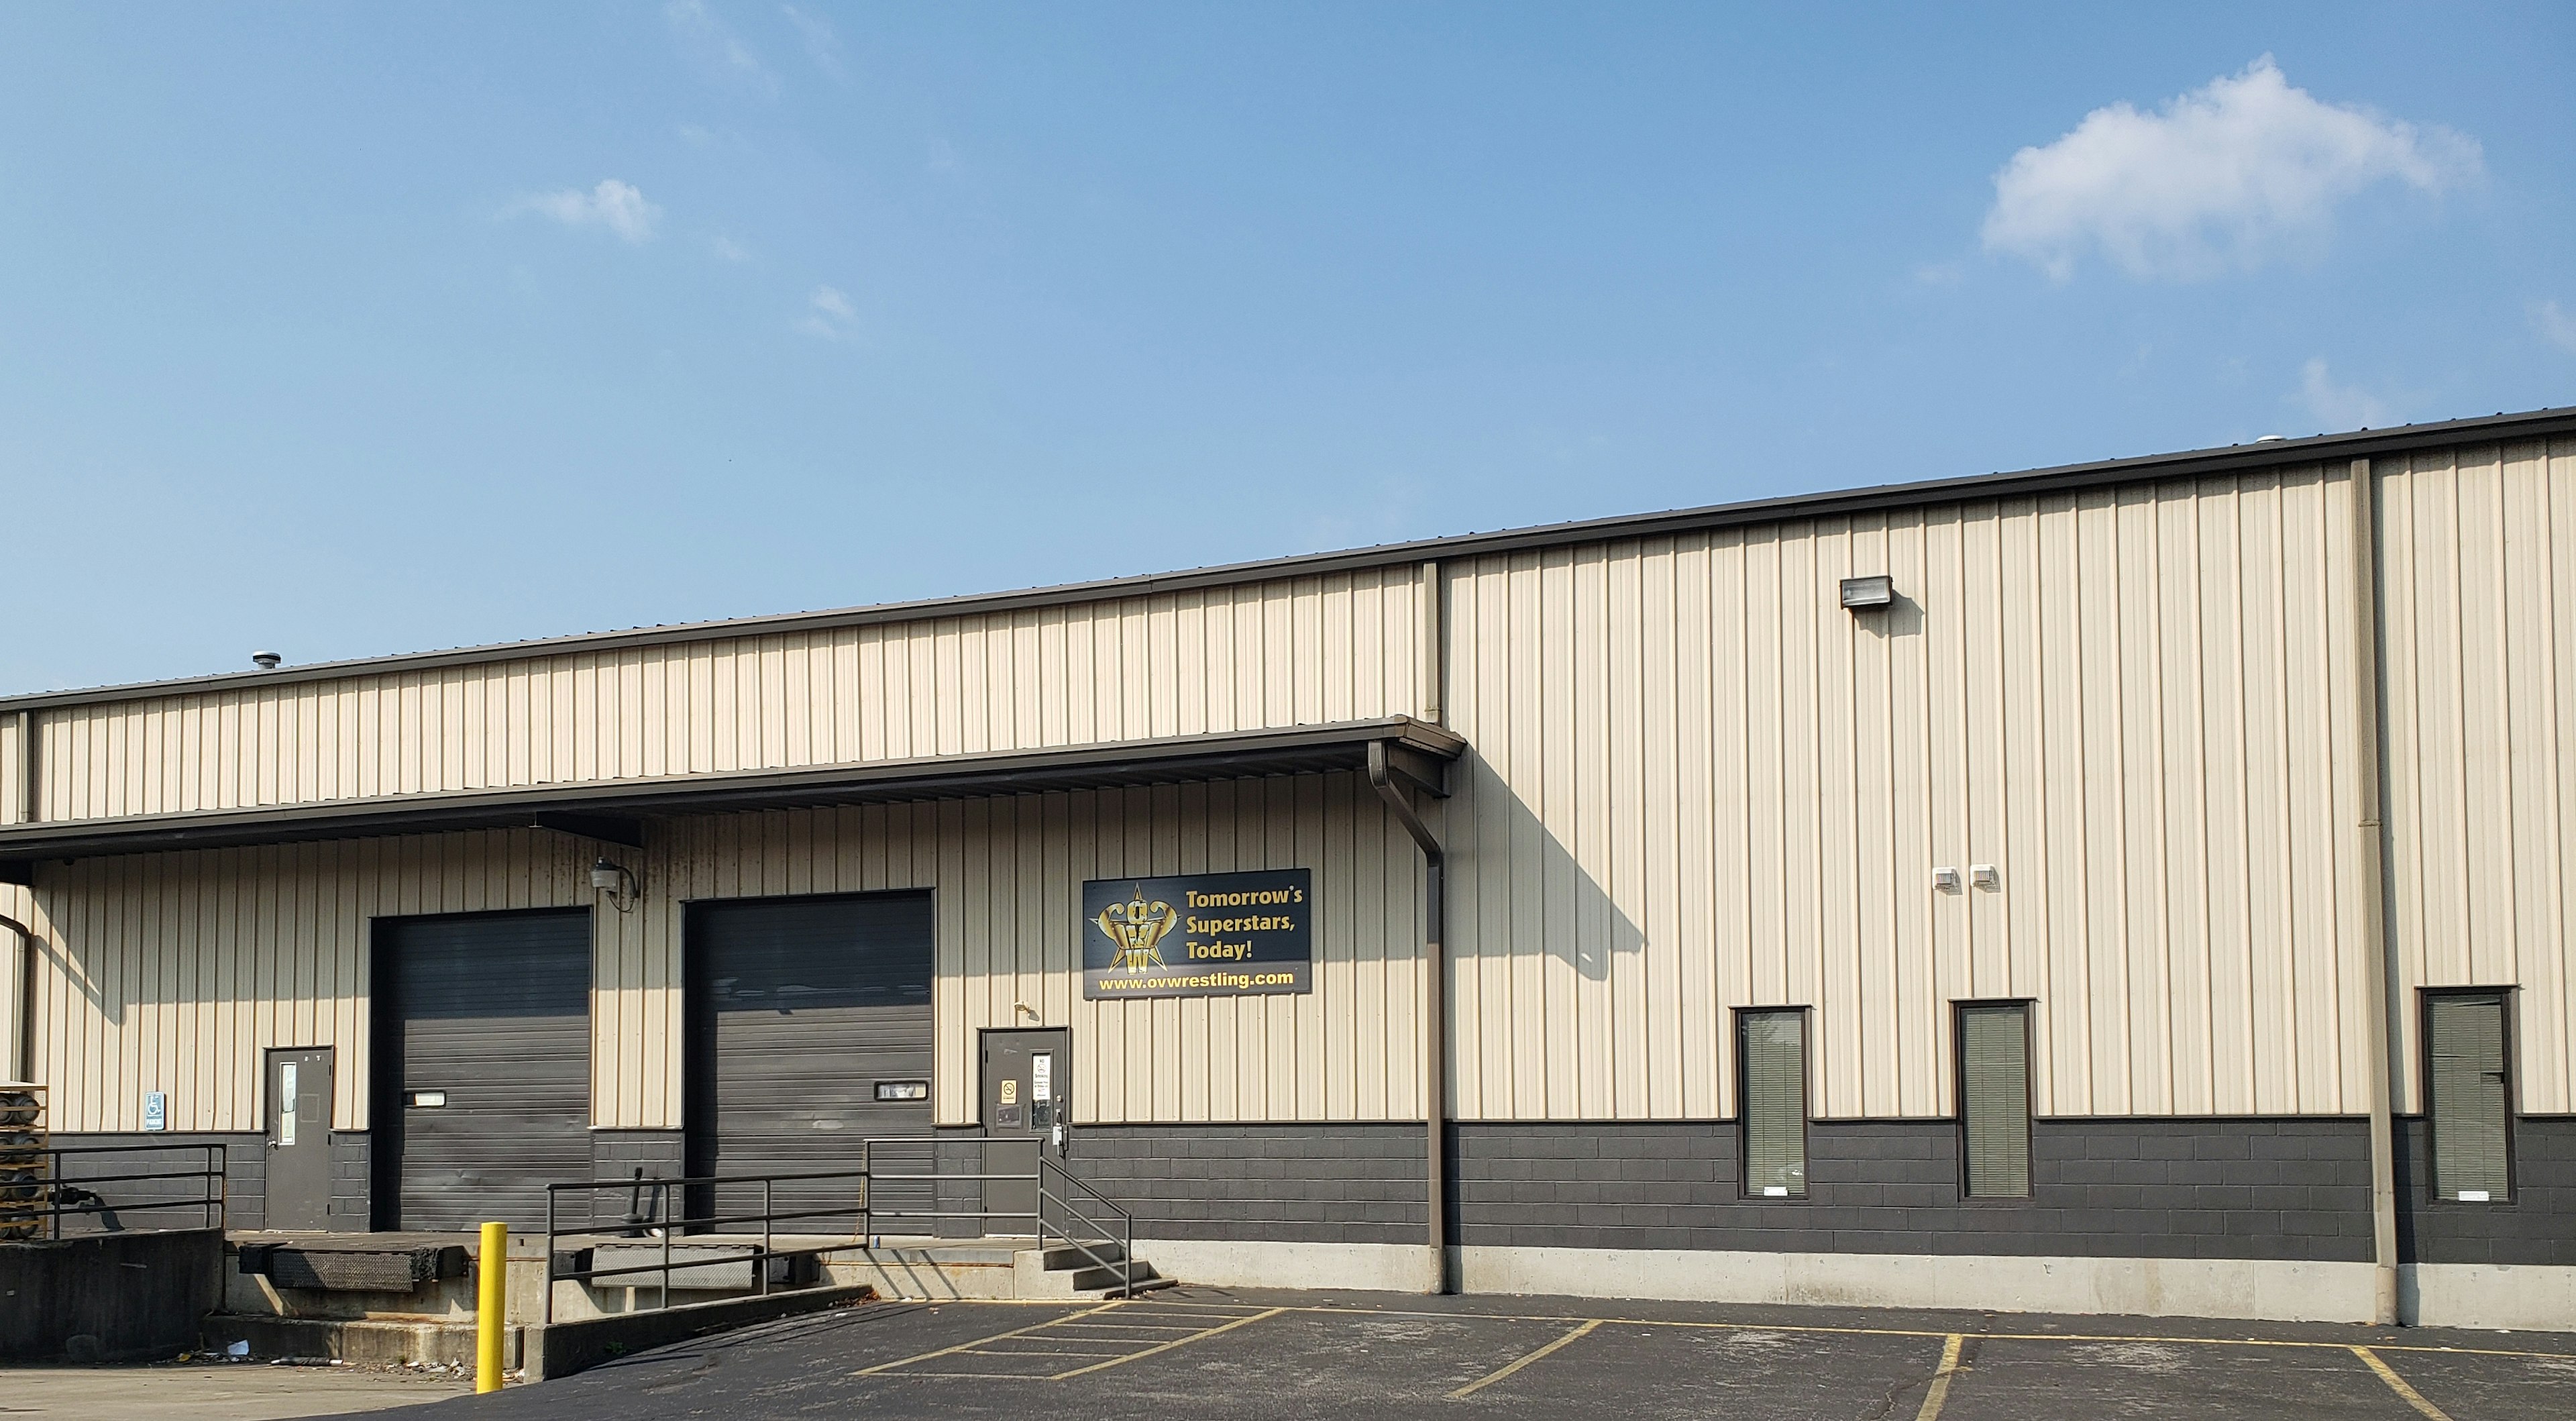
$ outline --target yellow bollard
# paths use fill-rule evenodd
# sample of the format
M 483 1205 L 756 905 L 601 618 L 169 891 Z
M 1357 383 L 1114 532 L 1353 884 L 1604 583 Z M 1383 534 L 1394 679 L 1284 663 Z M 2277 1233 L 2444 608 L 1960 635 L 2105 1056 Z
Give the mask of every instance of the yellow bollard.
M 476 1393 L 499 1391 L 503 1386 L 503 1348 L 506 1307 L 508 1224 L 488 1221 L 482 1225 L 478 1286 L 477 1321 L 478 1340 L 476 1380 Z

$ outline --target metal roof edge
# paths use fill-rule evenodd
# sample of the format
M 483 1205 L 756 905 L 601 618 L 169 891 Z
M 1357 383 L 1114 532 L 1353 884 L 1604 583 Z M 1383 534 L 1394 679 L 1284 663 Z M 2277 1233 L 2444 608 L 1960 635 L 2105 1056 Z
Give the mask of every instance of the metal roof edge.
M 1630 514 L 1059 585 L 820 610 L 575 634 L 444 650 L 401 653 L 252 671 L 0 696 L 0 713 L 331 681 L 355 676 L 930 619 L 1085 603 L 1449 558 L 1958 501 L 1993 499 L 2130 483 L 2163 482 L 2253 468 L 2292 465 L 2466 443 L 2495 443 L 2576 434 L 2576 407 L 2551 407 L 2532 411 L 1961 477 L 1830 490 L 1643 514 Z
M 255 827 L 305 824 L 352 834 L 456 816 L 512 811 L 687 813 L 694 804 L 756 808 L 759 797 L 874 786 L 899 786 L 907 781 L 980 783 L 984 794 L 1013 792 L 1003 778 L 1011 774 L 1096 767 L 1105 770 L 1233 757 L 1295 754 L 1385 741 L 1443 762 L 1460 758 L 1468 742 L 1455 733 L 1406 715 L 1371 719 L 872 762 L 847 762 L 716 773 L 555 782 L 488 789 L 301 802 L 230 809 L 0 825 L 0 863 L 116 852 L 111 842 L 175 839 L 192 834 L 219 835 Z

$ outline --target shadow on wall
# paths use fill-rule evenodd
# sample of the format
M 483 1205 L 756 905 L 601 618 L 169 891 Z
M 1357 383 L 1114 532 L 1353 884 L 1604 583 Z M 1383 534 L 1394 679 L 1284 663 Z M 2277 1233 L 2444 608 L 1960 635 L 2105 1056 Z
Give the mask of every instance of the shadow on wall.
M 1646 940 L 1642 926 L 1621 909 L 1612 893 L 1529 802 L 1472 746 L 1452 768 L 1453 797 L 1443 802 L 1433 828 L 1441 837 L 1450 871 L 1446 948 L 1453 958 L 1514 958 L 1540 953 L 1566 961 L 1585 981 L 1607 982 L 1617 957 L 1642 955 Z M 1449 808 L 1463 802 L 1479 806 L 1474 821 L 1463 826 Z M 1649 854 L 1640 835 L 1635 847 Z
M 1856 612 L 1854 619 L 1856 630 L 1883 640 L 1921 635 L 1925 628 L 1925 611 L 1920 603 L 1901 592 L 1896 592 L 1890 605 L 1880 609 Z

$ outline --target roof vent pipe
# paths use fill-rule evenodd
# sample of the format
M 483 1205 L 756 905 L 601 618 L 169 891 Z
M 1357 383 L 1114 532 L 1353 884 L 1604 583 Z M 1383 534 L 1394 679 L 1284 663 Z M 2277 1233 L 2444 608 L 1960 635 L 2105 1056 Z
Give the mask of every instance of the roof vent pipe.
M 275 670 L 282 664 L 283 658 L 279 652 L 263 650 L 254 652 L 251 658 L 256 667 L 263 671 Z

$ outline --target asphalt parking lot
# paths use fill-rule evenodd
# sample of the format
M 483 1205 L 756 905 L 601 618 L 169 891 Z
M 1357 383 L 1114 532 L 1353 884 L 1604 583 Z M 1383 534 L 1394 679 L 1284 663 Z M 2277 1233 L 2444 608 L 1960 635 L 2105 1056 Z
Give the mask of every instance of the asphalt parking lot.
M 1152 1414 L 1287 1418 L 1620 1416 L 1624 1421 L 1719 1416 L 1927 1421 L 2048 1421 L 2078 1417 L 2560 1421 L 2576 1412 L 2576 1336 L 2130 1319 L 1774 1308 L 1534 1298 L 1443 1298 L 1182 1289 L 1118 1304 L 880 1303 L 639 1354 L 571 1379 L 407 1410 L 406 1415 L 597 1421 L 720 1416 L 740 1421 L 809 1416 L 1105 1418 Z

